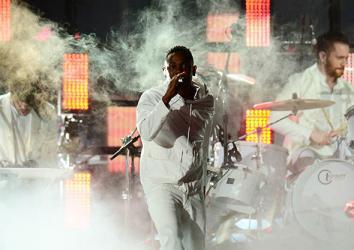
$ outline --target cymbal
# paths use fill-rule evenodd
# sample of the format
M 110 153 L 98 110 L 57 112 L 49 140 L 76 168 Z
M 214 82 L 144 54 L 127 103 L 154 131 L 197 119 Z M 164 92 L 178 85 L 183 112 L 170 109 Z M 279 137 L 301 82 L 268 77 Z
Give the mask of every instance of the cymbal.
M 290 99 L 290 100 L 267 102 L 256 104 L 252 107 L 255 109 L 266 109 L 276 111 L 284 111 L 303 110 L 321 108 L 327 107 L 332 105 L 336 102 L 328 100 L 312 99 Z
M 228 80 L 228 82 L 235 83 L 245 83 L 250 85 L 254 85 L 256 82 L 257 81 L 253 78 L 249 76 L 243 74 L 229 73 L 225 75 Z M 218 71 L 219 75 L 222 75 L 222 72 L 220 71 Z

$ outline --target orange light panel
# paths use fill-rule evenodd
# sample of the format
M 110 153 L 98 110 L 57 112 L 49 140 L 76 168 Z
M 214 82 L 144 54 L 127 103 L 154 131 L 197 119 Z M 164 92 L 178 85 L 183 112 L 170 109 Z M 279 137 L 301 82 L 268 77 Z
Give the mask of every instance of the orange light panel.
M 224 70 L 227 58 L 227 53 L 219 52 L 208 52 L 207 57 L 207 62 L 211 65 L 218 70 L 222 71 Z M 228 72 L 231 73 L 238 73 L 240 70 L 240 59 L 238 54 L 236 53 L 231 53 L 229 61 Z
M 108 171 L 112 173 L 117 173 L 124 174 L 126 170 L 127 163 L 126 162 L 126 157 L 123 155 L 119 155 L 113 160 L 108 161 Z M 134 164 L 135 172 L 134 170 L 135 175 L 137 175 L 139 174 L 140 164 L 140 158 L 136 157 L 134 159 Z M 131 167 L 131 158 L 129 158 L 128 162 L 129 170 Z M 130 169 L 129 172 L 131 172 Z
M 133 131 L 136 126 L 136 107 L 131 107 L 113 106 L 107 108 L 107 146 L 114 147 L 118 147 L 122 146 L 122 139 L 128 135 Z M 108 162 L 108 168 L 109 172 L 118 173 L 125 173 L 125 157 L 121 156 L 117 156 L 114 160 Z M 137 158 L 134 162 L 137 173 L 139 170 L 139 161 Z M 141 142 L 140 140 L 134 143 L 135 146 L 141 146 Z M 138 135 L 135 132 L 134 136 Z
M 344 73 L 343 78 L 354 86 L 354 54 L 352 53 L 350 53 L 348 59 L 346 67 Z
M 246 42 L 247 46 L 252 47 L 266 47 L 270 45 L 270 0 L 246 0 Z
M 270 110 L 247 110 L 246 115 L 246 132 L 247 134 L 255 130 L 259 127 L 262 127 L 267 125 L 269 120 L 270 112 Z M 270 128 L 266 128 L 262 130 L 261 138 L 261 142 L 265 144 L 272 144 L 272 132 Z M 257 133 L 256 133 L 246 137 L 246 141 L 254 142 L 258 142 L 258 140 Z
M 63 87 L 62 96 L 62 106 L 63 110 L 70 111 L 83 111 L 88 110 L 89 106 L 88 91 L 88 54 L 65 54 L 64 57 Z
M 232 37 L 231 32 L 231 25 L 237 22 L 238 18 L 238 14 L 209 14 L 207 17 L 207 29 L 206 27 L 207 42 L 230 42 Z
M 122 146 L 122 139 L 131 133 L 135 129 L 136 125 L 136 107 L 113 106 L 107 108 L 107 146 L 113 147 L 118 146 Z
M 73 179 L 65 180 L 64 185 L 64 224 L 66 228 L 77 229 L 83 229 L 88 228 L 90 224 L 91 206 L 91 173 L 87 172 L 80 172 L 74 174 Z
M 0 0 L 0 41 L 9 41 L 11 38 L 11 0 Z

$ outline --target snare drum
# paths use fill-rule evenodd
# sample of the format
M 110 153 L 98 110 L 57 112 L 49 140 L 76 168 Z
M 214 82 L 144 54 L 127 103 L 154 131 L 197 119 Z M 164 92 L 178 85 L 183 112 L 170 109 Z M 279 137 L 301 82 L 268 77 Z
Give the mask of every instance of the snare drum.
M 214 195 L 215 201 L 217 205 L 226 206 L 228 209 L 237 211 L 242 213 L 251 214 L 255 212 L 258 195 L 262 181 L 265 177 L 258 171 L 252 171 L 246 166 L 240 164 L 231 169 L 223 170 L 222 177 L 217 184 L 215 190 Z
M 290 193 L 290 204 L 293 217 L 298 224 L 306 231 L 317 238 L 322 240 L 335 241 L 342 241 L 353 240 L 354 230 L 354 222 L 352 217 L 347 215 L 346 205 L 354 201 L 354 166 L 345 161 L 331 159 L 318 162 L 304 170 L 294 183 Z

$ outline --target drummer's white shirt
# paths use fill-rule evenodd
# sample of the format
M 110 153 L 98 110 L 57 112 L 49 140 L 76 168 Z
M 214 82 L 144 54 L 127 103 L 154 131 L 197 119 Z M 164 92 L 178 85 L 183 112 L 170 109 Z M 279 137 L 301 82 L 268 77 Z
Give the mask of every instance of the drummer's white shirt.
M 337 83 L 334 87 L 332 93 L 326 82 L 325 77 L 318 68 L 316 63 L 301 73 L 295 74 L 290 77 L 288 82 L 277 97 L 277 101 L 291 99 L 295 92 L 298 98 L 307 99 L 313 99 L 330 100 L 336 103 L 329 107 L 321 109 L 300 110 L 297 114 L 297 122 L 287 119 L 273 125 L 272 129 L 285 136 L 284 145 L 289 151 L 290 155 L 300 148 L 305 146 L 309 146 L 322 156 L 327 157 L 333 155 L 337 148 L 337 143 L 320 147 L 320 146 L 311 144 L 310 137 L 312 130 L 316 128 L 323 131 L 332 131 L 332 125 L 335 130 L 345 127 L 347 123 L 344 115 L 347 109 L 354 104 L 354 87 L 341 78 L 337 79 Z M 275 111 L 271 112 L 270 123 L 288 114 L 288 111 L 284 112 Z

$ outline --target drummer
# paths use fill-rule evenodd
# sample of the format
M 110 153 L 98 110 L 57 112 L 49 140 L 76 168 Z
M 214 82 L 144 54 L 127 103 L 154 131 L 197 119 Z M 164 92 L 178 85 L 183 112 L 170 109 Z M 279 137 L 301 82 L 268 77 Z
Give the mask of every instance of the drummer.
M 315 49 L 317 62 L 302 72 L 292 75 L 283 89 L 277 97 L 277 101 L 289 99 L 295 96 L 302 99 L 313 99 L 330 100 L 336 103 L 326 108 L 319 108 L 304 110 L 300 107 L 296 115 L 272 125 L 272 129 L 284 136 L 284 145 L 289 151 L 289 161 L 290 171 L 294 174 L 300 173 L 305 167 L 311 165 L 317 159 L 331 158 L 336 157 L 338 149 L 338 144 L 336 139 L 343 135 L 346 129 L 346 121 L 344 115 L 346 111 L 354 102 L 354 89 L 352 85 L 341 78 L 344 72 L 350 50 L 350 44 L 348 39 L 344 34 L 337 32 L 328 32 L 318 37 Z M 290 113 L 288 112 L 272 111 L 270 121 L 272 122 Z

